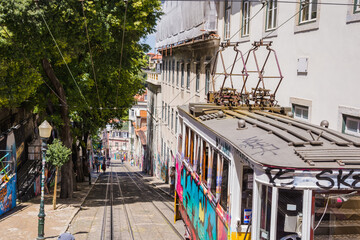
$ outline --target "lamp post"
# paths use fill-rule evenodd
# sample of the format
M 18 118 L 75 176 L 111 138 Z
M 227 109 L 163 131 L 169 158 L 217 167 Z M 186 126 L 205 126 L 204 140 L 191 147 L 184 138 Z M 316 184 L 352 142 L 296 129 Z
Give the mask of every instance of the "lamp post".
M 45 239 L 44 236 L 44 224 L 45 220 L 44 201 L 44 194 L 45 174 L 45 165 L 46 145 L 47 139 L 50 137 L 52 128 L 50 124 L 45 120 L 39 127 L 39 134 L 41 138 L 42 142 L 42 165 L 41 186 L 41 195 L 40 208 L 38 216 L 39 217 L 38 222 L 38 235 L 37 240 L 40 240 Z

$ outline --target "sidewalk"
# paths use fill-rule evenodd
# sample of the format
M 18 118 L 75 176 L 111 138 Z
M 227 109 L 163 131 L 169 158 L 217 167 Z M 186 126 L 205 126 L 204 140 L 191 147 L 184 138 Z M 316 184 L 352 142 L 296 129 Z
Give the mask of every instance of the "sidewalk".
M 57 209 L 53 211 L 52 202 L 53 193 L 45 195 L 45 239 L 56 239 L 59 235 L 67 230 L 68 225 L 79 209 L 93 185 L 89 185 L 88 181 L 77 183 L 78 191 L 74 191 L 73 199 L 59 199 L 60 187 L 59 185 L 58 188 Z M 38 235 L 38 216 L 40 204 L 40 196 L 38 196 L 28 202 L 25 202 L 20 204 L 9 212 L 0 217 L 0 240 L 5 239 L 14 239 L 18 240 L 25 239 L 23 240 L 35 239 Z M 98 174 L 96 173 L 92 173 L 92 184 L 96 181 Z

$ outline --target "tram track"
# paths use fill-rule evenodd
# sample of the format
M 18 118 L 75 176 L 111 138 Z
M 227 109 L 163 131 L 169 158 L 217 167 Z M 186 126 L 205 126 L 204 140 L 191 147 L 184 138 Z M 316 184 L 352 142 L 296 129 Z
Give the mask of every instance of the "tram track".
M 184 239 L 184 237 L 178 231 L 165 215 L 160 209 L 154 202 L 155 201 L 151 201 L 151 202 L 154 207 L 160 214 L 165 221 L 169 226 L 175 233 L 179 238 L 180 239 Z M 143 192 L 143 188 L 142 190 L 137 183 L 134 180 L 130 173 L 130 170 L 125 166 L 127 165 L 123 165 L 124 167 L 127 171 L 126 173 L 135 185 L 139 190 L 141 192 Z M 162 202 L 168 209 L 169 207 L 169 206 L 163 202 Z M 156 191 L 155 192 L 158 194 L 164 199 L 166 199 Z M 146 185 L 142 179 L 141 180 L 143 183 L 143 185 Z M 171 210 L 173 211 L 174 210 L 170 208 L 170 210 Z M 154 191 L 149 191 L 153 193 Z M 151 190 L 150 186 L 149 189 Z

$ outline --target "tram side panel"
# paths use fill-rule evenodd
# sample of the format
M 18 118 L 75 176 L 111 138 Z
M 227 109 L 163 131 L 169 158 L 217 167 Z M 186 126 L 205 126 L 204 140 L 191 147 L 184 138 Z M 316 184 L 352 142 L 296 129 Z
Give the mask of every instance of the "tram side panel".
M 179 202 L 179 210 L 182 218 L 188 228 L 191 239 L 203 239 L 207 240 L 218 239 L 228 239 L 228 215 L 222 208 L 218 202 L 217 204 L 214 197 L 211 193 L 201 182 L 198 175 L 195 173 L 182 157 L 178 153 L 176 164 L 177 177 L 176 186 L 176 190 Z

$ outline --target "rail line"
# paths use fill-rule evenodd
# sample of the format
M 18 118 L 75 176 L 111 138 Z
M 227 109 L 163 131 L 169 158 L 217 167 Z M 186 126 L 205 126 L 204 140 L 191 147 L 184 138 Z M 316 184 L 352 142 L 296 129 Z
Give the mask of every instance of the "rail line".
M 136 239 L 134 237 L 133 230 L 131 225 L 129 216 L 127 208 L 124 200 L 124 196 L 122 191 L 120 183 L 119 178 L 117 173 L 115 173 L 117 183 L 119 190 L 120 195 L 124 209 L 126 219 L 129 231 L 130 236 L 132 240 Z
M 155 208 L 161 215 L 162 217 L 167 223 L 171 228 L 177 235 L 180 239 L 184 239 L 184 238 L 178 231 L 174 226 L 163 213 L 156 205 L 152 200 L 151 202 L 152 204 Z M 126 168 L 127 172 L 126 173 L 130 178 L 137 188 L 141 191 L 143 190 L 139 187 L 139 185 L 134 181 L 133 177 L 128 173 L 130 172 L 126 165 L 122 165 Z M 168 207 L 168 205 L 164 203 L 164 205 Z M 159 194 L 158 191 L 157 193 Z
M 107 182 L 106 189 L 105 197 L 104 202 L 104 210 L 102 226 L 101 231 L 101 240 L 105 239 L 113 239 L 113 218 L 112 214 L 113 208 L 113 199 L 112 176 L 112 171 L 110 171 Z M 110 207 L 110 238 L 107 236 L 106 235 L 107 217 L 108 207 Z M 110 187 L 110 193 L 108 198 L 109 189 L 109 185 Z M 110 202 L 110 206 L 108 206 L 107 202 Z M 109 184 L 110 181 L 110 186 Z

